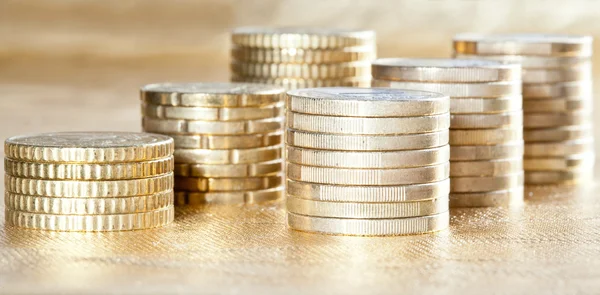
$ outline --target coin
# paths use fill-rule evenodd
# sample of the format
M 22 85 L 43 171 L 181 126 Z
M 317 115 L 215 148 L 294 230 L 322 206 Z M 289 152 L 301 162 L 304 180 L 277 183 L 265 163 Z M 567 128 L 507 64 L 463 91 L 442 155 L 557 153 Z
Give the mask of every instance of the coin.
M 44 214 L 5 210 L 6 224 L 25 228 L 58 231 L 111 231 L 134 230 L 153 228 L 163 226 L 173 221 L 174 217 L 174 206 L 169 206 L 165 208 L 148 212 L 125 214 L 103 215 L 64 215 Z
M 427 58 L 383 58 L 375 60 L 372 64 L 372 75 L 374 79 L 398 81 L 427 82 L 465 82 L 469 83 L 480 82 L 491 82 L 521 80 L 521 70 L 518 64 L 507 65 L 499 62 L 480 60 L 443 59 Z
M 449 177 L 449 164 L 447 163 L 423 167 L 392 169 L 352 169 L 323 167 L 305 166 L 287 162 L 286 166 L 287 172 L 287 177 L 292 180 L 309 182 L 327 184 L 352 185 L 395 185 L 412 184 L 434 182 L 443 180 Z
M 542 157 L 546 156 L 550 157 L 555 156 L 568 156 L 574 154 L 578 154 L 593 151 L 594 147 L 594 143 L 593 138 L 587 138 L 578 140 L 559 142 L 537 143 L 527 143 L 525 146 L 524 155 L 527 157 Z
M 244 177 L 267 176 L 279 173 L 283 171 L 283 160 L 274 160 L 265 162 L 245 164 L 218 164 L 214 165 L 200 164 L 176 164 L 175 167 L 174 172 L 176 176 L 201 177 Z
M 169 190 L 162 192 L 149 195 L 126 197 L 88 198 L 65 198 L 27 195 L 14 194 L 9 192 L 5 192 L 5 205 L 6 209 L 10 210 L 35 213 L 69 215 L 92 215 L 121 214 L 145 212 L 151 211 L 167 207 L 173 205 L 173 191 Z
M 193 120 L 155 119 L 147 117 L 143 117 L 142 123 L 144 131 L 163 133 L 188 134 L 221 135 L 252 134 L 277 132 L 283 128 L 283 118 L 274 118 L 240 121 L 209 121 Z
M 437 214 L 445 212 L 449 210 L 449 205 L 448 198 L 433 199 L 429 200 L 408 202 L 386 203 L 367 203 L 345 202 L 328 202 L 311 200 L 296 198 L 288 195 L 286 207 L 288 212 L 308 216 L 357 219 L 368 218 L 378 219 L 383 218 L 392 218 L 415 217 Z
M 483 59 L 488 60 L 492 60 L 510 64 L 516 63 L 522 65 L 523 70 L 528 70 L 539 69 L 543 70 L 569 68 L 567 67 L 577 66 L 582 64 L 589 63 L 589 57 L 573 56 L 542 56 L 520 55 L 480 55 L 464 54 L 456 52 L 453 55 L 454 58 L 465 59 L 475 59 L 479 60 Z
M 461 83 L 447 83 L 409 82 L 391 81 L 372 79 L 372 87 L 387 87 L 399 89 L 406 89 L 427 91 L 446 94 L 452 98 L 457 97 L 491 98 L 509 96 L 516 96 L 521 95 L 521 81 L 519 80 L 504 82 Z
M 240 149 L 255 148 L 279 145 L 283 142 L 283 134 L 280 132 L 273 132 L 275 133 L 257 134 L 233 135 L 183 135 L 167 134 L 172 137 L 173 137 L 175 145 L 178 149 Z
M 523 156 L 524 150 L 524 143 L 521 139 L 517 141 L 509 142 L 497 145 L 486 145 L 464 146 L 450 146 L 450 161 L 462 161 L 485 160 L 489 160 L 511 158 L 518 158 Z
M 439 93 L 383 88 L 365 88 L 331 87 L 293 90 L 288 92 L 287 101 L 287 109 L 295 113 L 299 113 L 332 116 L 355 117 L 406 117 L 444 114 L 449 112 L 449 98 Z
M 157 105 L 185 106 L 194 107 L 252 107 L 277 104 L 282 101 L 285 89 L 281 87 L 270 85 L 262 85 L 246 83 L 164 83 L 160 84 L 149 84 L 141 88 L 141 100 L 146 103 Z
M 259 107 L 233 108 L 197 107 L 185 107 L 145 104 L 142 105 L 142 115 L 151 118 L 168 119 L 203 120 L 206 121 L 231 121 L 252 120 L 272 118 L 284 115 L 283 102 L 267 106 Z
M 264 190 L 250 191 L 224 192 L 175 192 L 175 205 L 189 205 L 212 204 L 253 204 L 269 202 L 278 200 L 283 197 L 284 187 L 278 187 Z
M 524 203 L 524 188 L 522 186 L 511 189 L 476 193 L 454 193 L 450 194 L 450 208 L 467 207 L 505 207 L 522 206 Z
M 175 163 L 186 163 L 209 164 L 242 164 L 263 162 L 280 159 L 282 155 L 282 145 L 257 148 L 245 149 L 225 149 L 221 150 L 199 149 L 177 149 L 174 154 L 175 159 Z
M 285 77 L 271 78 L 265 78 L 247 77 L 232 75 L 230 81 L 255 83 L 264 84 L 279 85 L 288 89 L 310 88 L 319 87 L 343 87 L 341 86 L 350 87 L 369 87 L 371 83 L 371 79 L 370 76 L 363 76 L 327 79 L 312 79 L 290 78 Z
M 287 194 L 297 198 L 320 201 L 341 202 L 376 203 L 413 201 L 443 198 L 448 195 L 450 188 L 450 184 L 449 179 L 435 182 L 420 184 L 412 184 L 396 186 L 357 186 L 337 185 L 300 182 L 288 179 L 287 182 Z
M 520 158 L 512 158 L 492 160 L 468 161 L 454 161 L 450 163 L 450 177 L 475 176 L 497 176 L 515 173 L 523 171 L 523 159 L 519 157 Z
M 524 180 L 523 171 L 518 173 L 509 174 L 498 176 L 486 176 L 464 177 L 453 177 L 450 179 L 451 183 L 451 194 L 458 192 L 485 192 L 510 189 L 523 186 L 523 178 Z
M 338 235 L 375 236 L 407 235 L 428 233 L 446 229 L 449 225 L 449 213 L 447 212 L 434 215 L 420 217 L 387 219 L 345 219 L 337 218 L 317 217 L 301 215 L 288 212 L 288 225 L 293 229 L 301 231 Z
M 7 158 L 26 161 L 37 162 L 97 163 L 131 162 L 153 160 L 171 156 L 173 152 L 173 140 L 167 136 L 155 134 L 128 132 L 58 132 L 56 133 L 46 133 L 34 135 L 17 136 L 8 138 L 5 142 L 4 150 Z
M 513 111 L 515 112 L 510 112 L 490 114 L 451 114 L 451 124 L 450 122 L 451 129 L 472 129 L 495 128 L 509 127 L 516 128 L 522 128 L 523 124 L 523 111 Z
M 557 127 L 575 125 L 589 124 L 592 120 L 591 115 L 591 110 L 581 110 L 577 111 L 573 111 L 560 113 L 528 113 L 524 115 L 524 128 L 542 128 Z
M 571 67 L 567 67 L 559 69 L 523 69 L 523 83 L 545 83 L 568 82 L 584 80 L 591 80 L 592 74 L 591 62 L 584 63 Z
M 282 175 L 272 175 L 274 176 L 253 177 L 231 178 L 216 178 L 194 177 L 180 177 L 182 176 L 175 177 L 175 189 L 188 191 L 199 192 L 233 191 L 258 190 L 266 189 L 276 187 L 282 185 Z
M 311 166 L 329 167 L 350 168 L 401 168 L 426 166 L 448 162 L 450 150 L 448 145 L 429 149 L 408 150 L 402 151 L 375 151 L 371 152 L 363 151 L 340 151 L 309 149 L 289 146 L 287 148 L 286 160 L 292 163 L 301 164 Z
M 471 114 L 494 113 L 499 113 L 517 111 L 521 111 L 523 104 L 522 96 L 505 96 L 507 97 L 491 98 L 450 98 L 450 110 L 451 114 Z
M 450 145 L 458 146 L 463 145 L 495 145 L 522 140 L 523 136 L 523 130 L 520 128 L 511 127 L 507 128 L 485 129 L 476 129 L 466 130 L 454 129 L 450 131 Z
M 232 31 L 232 42 L 234 45 L 253 48 L 292 48 L 315 49 L 329 49 L 350 47 L 355 46 L 374 45 L 375 41 L 375 32 L 366 30 L 348 30 L 324 28 L 296 28 L 292 27 L 280 28 L 252 27 L 241 27 Z
M 367 76 L 371 74 L 371 69 L 369 61 L 363 61 L 342 63 L 330 64 L 272 64 L 235 62 L 230 63 L 230 69 L 233 75 L 244 77 L 271 78 L 279 78 L 283 77 L 309 79 L 329 79 L 362 76 Z
M 553 184 L 560 185 L 572 185 L 582 183 L 588 183 L 592 181 L 593 177 L 593 169 L 586 169 L 579 170 L 561 171 L 528 171 L 525 175 L 525 183 L 529 185 L 549 185 Z
M 528 99 L 523 102 L 523 109 L 525 113 L 546 113 L 565 112 L 578 110 L 592 108 L 592 98 L 580 97 L 582 98 L 555 98 L 533 99 Z
M 585 124 L 583 125 L 567 126 L 561 127 L 538 129 L 528 129 L 524 130 L 524 140 L 529 143 L 538 142 L 555 142 L 576 140 L 580 139 L 589 138 L 593 137 L 593 132 L 592 128 L 590 124 Z
M 97 180 L 120 179 L 145 178 L 167 173 L 173 171 L 173 157 L 168 157 L 162 159 L 139 162 L 115 163 L 106 164 L 58 163 L 44 163 L 19 161 L 5 158 L 4 163 L 4 168 L 6 173 L 13 176 L 28 178 L 58 179 L 73 180 Z
M 158 176 L 146 178 L 119 180 L 73 181 L 69 180 L 47 180 L 13 177 L 5 173 L 5 190 L 16 194 L 46 196 L 47 197 L 63 197 L 68 198 L 72 197 L 83 198 L 124 197 L 147 195 L 153 194 L 169 190 L 173 188 L 173 174 L 169 173 Z
M 524 167 L 527 172 L 532 171 L 562 171 L 567 170 L 580 169 L 586 166 L 593 166 L 595 160 L 595 156 L 593 152 L 588 152 L 580 154 L 569 155 L 565 157 L 555 157 L 533 158 L 524 158 L 523 163 Z
M 235 60 L 243 62 L 260 63 L 285 63 L 314 64 L 326 64 L 373 60 L 376 55 L 375 50 L 373 46 L 364 46 L 360 47 L 349 47 L 333 49 L 313 49 L 291 48 L 259 48 L 237 47 L 232 48 L 231 53 L 231 57 Z
M 562 97 L 560 98 L 583 97 L 590 97 L 592 94 L 592 86 L 591 81 L 575 81 L 573 82 L 543 83 L 531 84 L 523 84 L 522 91 L 524 99 L 539 98 L 555 98 Z

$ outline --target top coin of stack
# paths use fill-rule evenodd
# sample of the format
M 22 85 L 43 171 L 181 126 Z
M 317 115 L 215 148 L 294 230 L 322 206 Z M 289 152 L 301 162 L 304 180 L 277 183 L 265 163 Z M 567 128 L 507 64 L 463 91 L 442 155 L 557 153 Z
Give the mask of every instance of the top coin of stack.
M 173 202 L 173 140 L 167 136 L 143 133 L 105 132 L 66 132 L 12 137 L 5 141 L 5 203 L 7 224 L 27 228 L 63 231 L 110 231 L 143 229 L 161 226 L 170 222 L 174 219 Z
M 592 93 L 591 70 L 592 38 L 588 36 L 536 34 L 458 34 L 454 39 L 455 56 L 461 58 L 491 59 L 506 62 L 517 62 L 522 64 L 525 154 L 524 164 L 526 184 L 560 184 L 579 183 L 591 178 L 594 161 L 592 122 Z
M 365 87 L 370 85 L 370 61 L 374 59 L 376 55 L 375 35 L 374 31 L 361 31 L 330 29 L 291 28 L 267 28 L 243 27 L 235 29 L 232 33 L 232 39 L 233 47 L 231 51 L 232 59 L 231 68 L 232 74 L 231 81 L 263 83 L 280 85 L 289 89 L 331 86 L 344 86 Z
M 390 58 L 373 61 L 373 86 L 381 86 L 405 89 L 413 89 L 439 92 L 450 96 L 451 124 L 450 122 L 451 167 L 450 171 L 451 185 L 450 203 L 452 207 L 475 206 L 503 206 L 523 204 L 523 145 L 522 130 L 523 126 L 520 69 L 518 64 L 505 65 L 499 62 L 481 60 L 419 59 Z
M 141 90 L 143 125 L 145 131 L 167 134 L 175 139 L 175 176 L 176 204 L 217 203 L 252 203 L 279 199 L 283 193 L 282 143 L 283 121 L 283 96 L 285 90 L 281 87 L 270 85 L 235 83 L 165 83 L 146 85 Z
M 395 235 L 416 234 L 442 230 L 448 226 L 449 158 L 448 134 L 449 118 L 449 98 L 439 93 L 391 89 L 351 88 L 338 87 L 294 90 L 288 92 L 286 149 L 288 222 L 291 228 L 304 231 L 349 235 Z

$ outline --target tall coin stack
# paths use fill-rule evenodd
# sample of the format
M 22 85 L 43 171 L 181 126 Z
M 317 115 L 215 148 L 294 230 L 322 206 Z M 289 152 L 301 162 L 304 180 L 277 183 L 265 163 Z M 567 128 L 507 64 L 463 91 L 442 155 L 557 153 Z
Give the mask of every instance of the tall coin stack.
M 450 122 L 451 167 L 450 171 L 451 183 L 450 206 L 455 207 L 508 206 L 523 203 L 523 120 L 521 90 L 521 72 L 519 64 L 505 65 L 499 62 L 489 61 L 441 59 L 412 59 L 393 58 L 376 60 L 373 64 L 373 86 L 378 86 L 439 92 L 450 96 L 451 124 Z
M 508 62 L 516 62 L 522 64 L 525 153 L 524 166 L 526 184 L 575 184 L 590 180 L 593 174 L 594 155 L 592 121 L 591 117 L 593 106 L 591 74 L 592 38 L 588 36 L 532 34 L 494 34 L 490 35 L 470 34 L 459 34 L 454 39 L 455 55 L 460 58 L 482 58 Z
M 166 83 L 146 85 L 141 90 L 143 125 L 145 131 L 165 134 L 174 138 L 175 146 L 175 201 L 176 205 L 208 203 L 234 204 L 243 203 L 259 203 L 280 199 L 283 194 L 283 169 L 282 148 L 284 101 L 284 88 L 269 85 L 234 83 L 184 83 L 178 84 Z
M 338 86 L 368 87 L 370 83 L 370 61 L 374 59 L 376 55 L 375 35 L 374 31 L 361 31 L 326 29 L 288 28 L 265 28 L 243 27 L 233 30 L 232 35 L 233 47 L 231 51 L 232 60 L 231 67 L 231 81 L 263 83 L 280 85 L 290 89 L 313 87 Z
M 64 132 L 12 137 L 5 140 L 5 215 L 7 224 L 25 228 L 60 231 L 112 231 L 146 229 L 161 226 L 173 221 L 173 140 L 167 136 L 139 133 L 104 132 Z
M 448 227 L 449 159 L 448 132 L 449 120 L 449 97 L 437 93 L 391 89 L 351 88 L 335 88 L 316 88 L 289 91 L 287 101 L 287 160 L 287 205 L 289 226 L 295 230 L 345 235 L 400 235 L 426 233 L 444 229 Z

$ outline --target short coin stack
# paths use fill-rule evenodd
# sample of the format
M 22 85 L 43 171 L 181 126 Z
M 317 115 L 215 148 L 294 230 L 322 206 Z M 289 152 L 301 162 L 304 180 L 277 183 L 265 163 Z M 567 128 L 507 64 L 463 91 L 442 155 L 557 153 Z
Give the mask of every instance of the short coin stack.
M 278 86 L 240 83 L 167 83 L 145 85 L 141 90 L 143 125 L 145 131 L 165 134 L 174 138 L 175 146 L 175 205 L 209 203 L 233 204 L 258 203 L 280 199 L 283 194 L 283 170 L 282 147 L 283 141 L 284 89 Z
M 374 31 L 361 31 L 326 29 L 288 28 L 265 28 L 243 27 L 234 30 L 232 34 L 233 47 L 231 51 L 232 60 L 231 67 L 231 81 L 263 83 L 280 85 L 290 89 L 331 86 L 345 86 L 368 87 L 370 83 L 370 61 L 376 57 L 375 36 Z
M 455 207 L 507 206 L 523 204 L 523 121 L 521 87 L 521 73 L 519 64 L 505 65 L 499 62 L 489 61 L 441 59 L 412 59 L 392 58 L 375 60 L 373 64 L 373 86 L 381 86 L 404 89 L 413 89 L 439 92 L 450 96 L 450 110 L 451 114 L 450 135 L 451 154 L 450 158 L 451 168 L 450 173 L 451 183 L 450 206 Z
M 449 97 L 437 93 L 391 89 L 343 88 L 318 88 L 289 91 L 287 103 L 287 199 L 288 221 L 291 228 L 304 231 L 346 235 L 400 235 L 426 233 L 444 229 L 448 226 L 449 160 L 448 132 L 449 120 Z
M 494 34 L 490 35 L 470 34 L 459 34 L 454 39 L 455 55 L 460 58 L 482 58 L 508 62 L 517 62 L 522 64 L 525 155 L 524 164 L 526 184 L 576 184 L 590 179 L 593 174 L 594 155 L 592 121 L 592 93 L 591 70 L 592 38 L 587 36 L 532 34 Z
M 61 231 L 107 231 L 130 230 L 153 228 L 170 223 L 174 219 L 173 198 L 173 140 L 166 136 L 143 133 L 99 132 L 66 132 L 12 137 L 5 141 L 5 212 L 7 224 L 26 228 Z

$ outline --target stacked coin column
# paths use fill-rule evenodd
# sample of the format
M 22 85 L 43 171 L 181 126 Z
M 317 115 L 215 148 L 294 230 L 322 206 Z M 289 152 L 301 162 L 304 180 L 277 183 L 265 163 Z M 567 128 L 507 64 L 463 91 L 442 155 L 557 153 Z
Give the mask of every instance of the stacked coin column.
M 288 91 L 287 112 L 287 205 L 289 226 L 294 229 L 304 231 L 346 235 L 399 235 L 425 233 L 444 229 L 448 226 L 449 160 L 448 132 L 449 120 L 449 98 L 437 93 L 388 89 L 352 88 L 314 88 Z
M 330 86 L 345 86 L 368 87 L 370 83 L 370 61 L 376 57 L 375 36 L 374 31 L 358 31 L 327 29 L 277 28 L 253 28 L 245 27 L 236 29 L 232 33 L 232 39 L 233 47 L 231 51 L 232 60 L 231 67 L 231 81 L 261 83 L 281 85 L 289 89 Z
M 173 140 L 167 136 L 139 133 L 88 132 L 84 133 L 67 132 L 11 137 L 5 141 L 5 208 L 6 224 L 27 228 L 60 231 L 112 231 L 146 229 L 161 226 L 171 222 L 174 218 L 173 199 Z
M 450 96 L 451 111 L 450 138 L 451 151 L 450 164 L 451 187 L 450 204 L 453 207 L 505 206 L 523 204 L 523 120 L 521 90 L 521 73 L 519 64 L 505 65 L 499 62 L 487 61 L 440 59 L 412 59 L 392 58 L 375 60 L 373 64 L 373 86 L 381 86 L 404 89 L 413 89 L 439 92 Z
M 168 83 L 146 85 L 141 90 L 144 131 L 166 134 L 174 138 L 175 144 L 175 196 L 176 204 L 222 203 L 223 204 L 258 203 L 280 199 L 283 194 L 283 171 L 282 146 L 284 89 L 278 86 L 236 83 L 205 83 L 175 84 Z
M 518 62 L 522 64 L 524 124 L 525 154 L 524 164 L 526 184 L 576 184 L 590 179 L 593 174 L 594 155 L 592 121 L 592 93 L 591 70 L 592 38 L 586 36 L 531 34 L 487 35 L 471 34 L 459 34 L 454 39 L 455 55 L 461 58 L 482 58 L 508 62 Z

